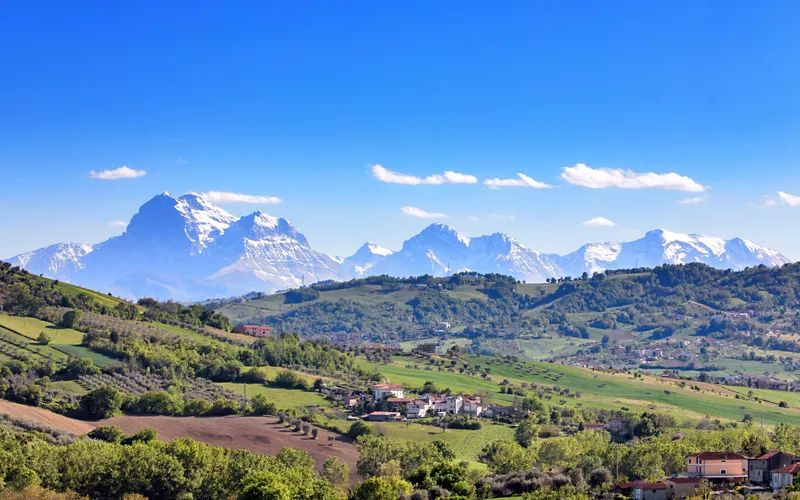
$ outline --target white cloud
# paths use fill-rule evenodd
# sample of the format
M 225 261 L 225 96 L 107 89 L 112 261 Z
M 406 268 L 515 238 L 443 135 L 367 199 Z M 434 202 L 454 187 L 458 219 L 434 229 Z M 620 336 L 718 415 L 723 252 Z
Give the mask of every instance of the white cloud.
M 615 222 L 603 217 L 595 217 L 583 222 L 583 226 L 598 227 L 612 227 L 616 225 Z
M 401 208 L 401 211 L 404 215 L 413 217 L 422 218 L 429 218 L 433 219 L 438 218 L 449 218 L 446 214 L 439 212 L 428 212 L 419 208 L 411 206 L 406 206 Z
M 697 196 L 699 197 L 694 197 L 682 199 L 677 202 L 679 204 L 689 205 L 700 204 L 705 202 L 708 200 L 708 196 Z
M 431 185 L 437 185 L 449 183 L 452 184 L 473 184 L 478 182 L 476 176 L 450 171 L 446 171 L 442 174 L 434 174 L 424 178 L 391 171 L 380 165 L 378 164 L 372 166 L 372 175 L 377 179 L 383 182 L 389 183 L 409 185 L 420 185 L 424 184 Z
M 209 191 L 211 192 L 201 193 L 201 197 L 214 203 L 223 204 L 277 204 L 282 203 L 282 199 L 272 196 L 251 195 L 229 192 Z
M 560 179 L 572 184 L 596 189 L 614 187 L 630 189 L 657 189 L 676 190 L 690 192 L 704 192 L 707 188 L 688 177 L 673 173 L 660 174 L 656 173 L 639 173 L 629 170 L 605 168 L 591 168 L 584 164 L 579 163 L 572 167 L 564 167 Z
M 135 170 L 126 166 L 122 166 L 116 169 L 99 171 L 99 172 L 92 170 L 89 173 L 91 178 L 103 180 L 107 180 L 126 179 L 142 177 L 148 174 L 146 170 Z
M 178 157 L 176 161 L 176 163 L 181 164 L 187 164 L 188 162 L 184 159 L 180 157 Z
M 478 222 L 489 219 L 498 220 L 512 221 L 516 220 L 516 216 L 512 214 L 489 214 L 486 216 L 469 216 L 468 220 L 472 222 Z
M 484 180 L 484 185 L 492 189 L 498 189 L 501 187 L 518 187 L 541 188 L 551 188 L 552 186 L 542 182 L 534 180 L 534 179 L 521 173 L 517 173 L 518 178 L 510 178 L 504 179 L 496 178 Z
M 110 227 L 114 227 L 119 228 L 125 227 L 129 224 L 127 222 L 120 220 L 113 220 L 108 223 L 109 228 Z
M 780 202 L 781 202 L 792 207 L 800 206 L 800 196 L 793 195 L 783 192 L 777 192 Z

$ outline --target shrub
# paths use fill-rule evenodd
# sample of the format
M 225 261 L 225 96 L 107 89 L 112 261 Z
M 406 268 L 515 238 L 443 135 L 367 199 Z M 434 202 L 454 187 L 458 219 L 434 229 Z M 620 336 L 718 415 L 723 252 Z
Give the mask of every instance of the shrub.
M 47 345 L 51 342 L 52 338 L 51 337 L 48 333 L 43 330 L 39 335 L 37 338 L 38 343 L 41 345 Z
M 372 429 L 369 425 L 364 422 L 359 420 L 354 422 L 350 427 L 347 433 L 348 436 L 355 439 L 363 435 L 367 435 L 372 434 Z
M 112 443 L 120 443 L 125 434 L 116 426 L 99 426 L 88 433 L 88 437 L 99 440 Z

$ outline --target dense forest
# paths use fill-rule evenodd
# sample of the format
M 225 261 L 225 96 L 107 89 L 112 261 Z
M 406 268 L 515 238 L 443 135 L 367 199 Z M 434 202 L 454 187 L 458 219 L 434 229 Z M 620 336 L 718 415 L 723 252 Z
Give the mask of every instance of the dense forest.
M 217 302 L 207 305 L 225 311 L 252 315 L 246 320 L 305 335 L 325 335 L 335 333 L 365 334 L 379 339 L 400 340 L 435 334 L 443 322 L 459 326 L 460 336 L 489 338 L 552 333 L 576 337 L 588 336 L 580 324 L 571 324 L 566 315 L 578 313 L 606 313 L 588 326 L 612 330 L 620 324 L 634 325 L 639 331 L 654 330 L 654 338 L 666 337 L 676 330 L 687 326 L 683 316 L 695 312 L 698 307 L 721 312 L 747 311 L 750 316 L 759 318 L 753 328 L 781 319 L 783 331 L 800 332 L 800 264 L 788 264 L 780 268 L 761 266 L 740 271 L 718 270 L 702 264 L 660 266 L 654 269 L 637 269 L 610 271 L 576 279 L 538 285 L 524 284 L 506 276 L 463 273 L 447 278 L 422 277 L 407 279 L 379 276 L 342 283 L 328 283 L 288 292 L 269 301 L 293 305 L 279 314 L 259 312 L 259 300 L 240 303 Z M 701 333 L 743 329 L 726 323 L 719 318 L 709 318 Z

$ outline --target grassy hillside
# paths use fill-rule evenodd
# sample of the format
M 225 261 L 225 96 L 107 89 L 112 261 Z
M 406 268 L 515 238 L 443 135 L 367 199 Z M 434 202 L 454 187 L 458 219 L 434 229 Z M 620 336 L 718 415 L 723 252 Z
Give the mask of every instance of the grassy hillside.
M 476 376 L 434 369 L 430 371 L 424 369 L 425 363 L 415 363 L 413 357 L 393 357 L 391 364 L 386 365 L 359 360 L 361 366 L 377 371 L 390 382 L 419 387 L 429 380 L 441 388 L 449 388 L 455 392 L 473 394 L 488 392 L 495 402 L 508 404 L 514 400 L 514 395 L 499 393 L 500 383 L 504 380 L 515 386 L 534 383 L 542 387 L 569 388 L 573 394 L 580 393 L 575 398 L 552 395 L 551 403 L 563 401 L 564 405 L 618 410 L 623 407 L 636 412 L 656 411 L 673 415 L 680 420 L 699 420 L 707 417 L 730 421 L 741 420 L 747 412 L 756 420 L 772 425 L 784 422 L 800 426 L 800 408 L 778 408 L 776 399 L 796 401 L 786 393 L 772 390 L 761 396 L 766 402 L 747 401 L 735 398 L 735 392 L 725 387 L 708 384 L 697 385 L 701 390 L 694 390 L 688 385 L 681 387 L 680 381 L 648 376 L 637 378 L 629 374 L 602 372 L 568 366 L 524 361 L 509 363 L 483 356 L 467 356 L 465 360 L 484 369 L 490 368 L 489 380 Z

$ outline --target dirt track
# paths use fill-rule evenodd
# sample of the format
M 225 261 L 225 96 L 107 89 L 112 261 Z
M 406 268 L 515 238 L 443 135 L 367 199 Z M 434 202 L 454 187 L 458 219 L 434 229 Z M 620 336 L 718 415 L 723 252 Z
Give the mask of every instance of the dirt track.
M 167 442 L 183 436 L 212 445 L 236 449 L 246 449 L 254 452 L 273 455 L 278 453 L 284 446 L 308 452 L 320 467 L 325 459 L 335 456 L 347 463 L 351 470 L 355 471 L 358 454 L 354 445 L 341 439 L 338 435 L 333 447 L 328 446 L 328 436 L 332 434 L 323 429 L 319 429 L 319 435 L 316 441 L 283 427 L 274 417 L 242 417 L 238 416 L 218 417 L 119 416 L 99 422 L 79 421 L 41 409 L 0 400 L 0 414 L 4 413 L 14 416 L 37 421 L 78 434 L 85 434 L 99 425 L 118 425 L 126 434 L 131 434 L 146 427 L 154 428 L 158 433 L 158 438 Z

